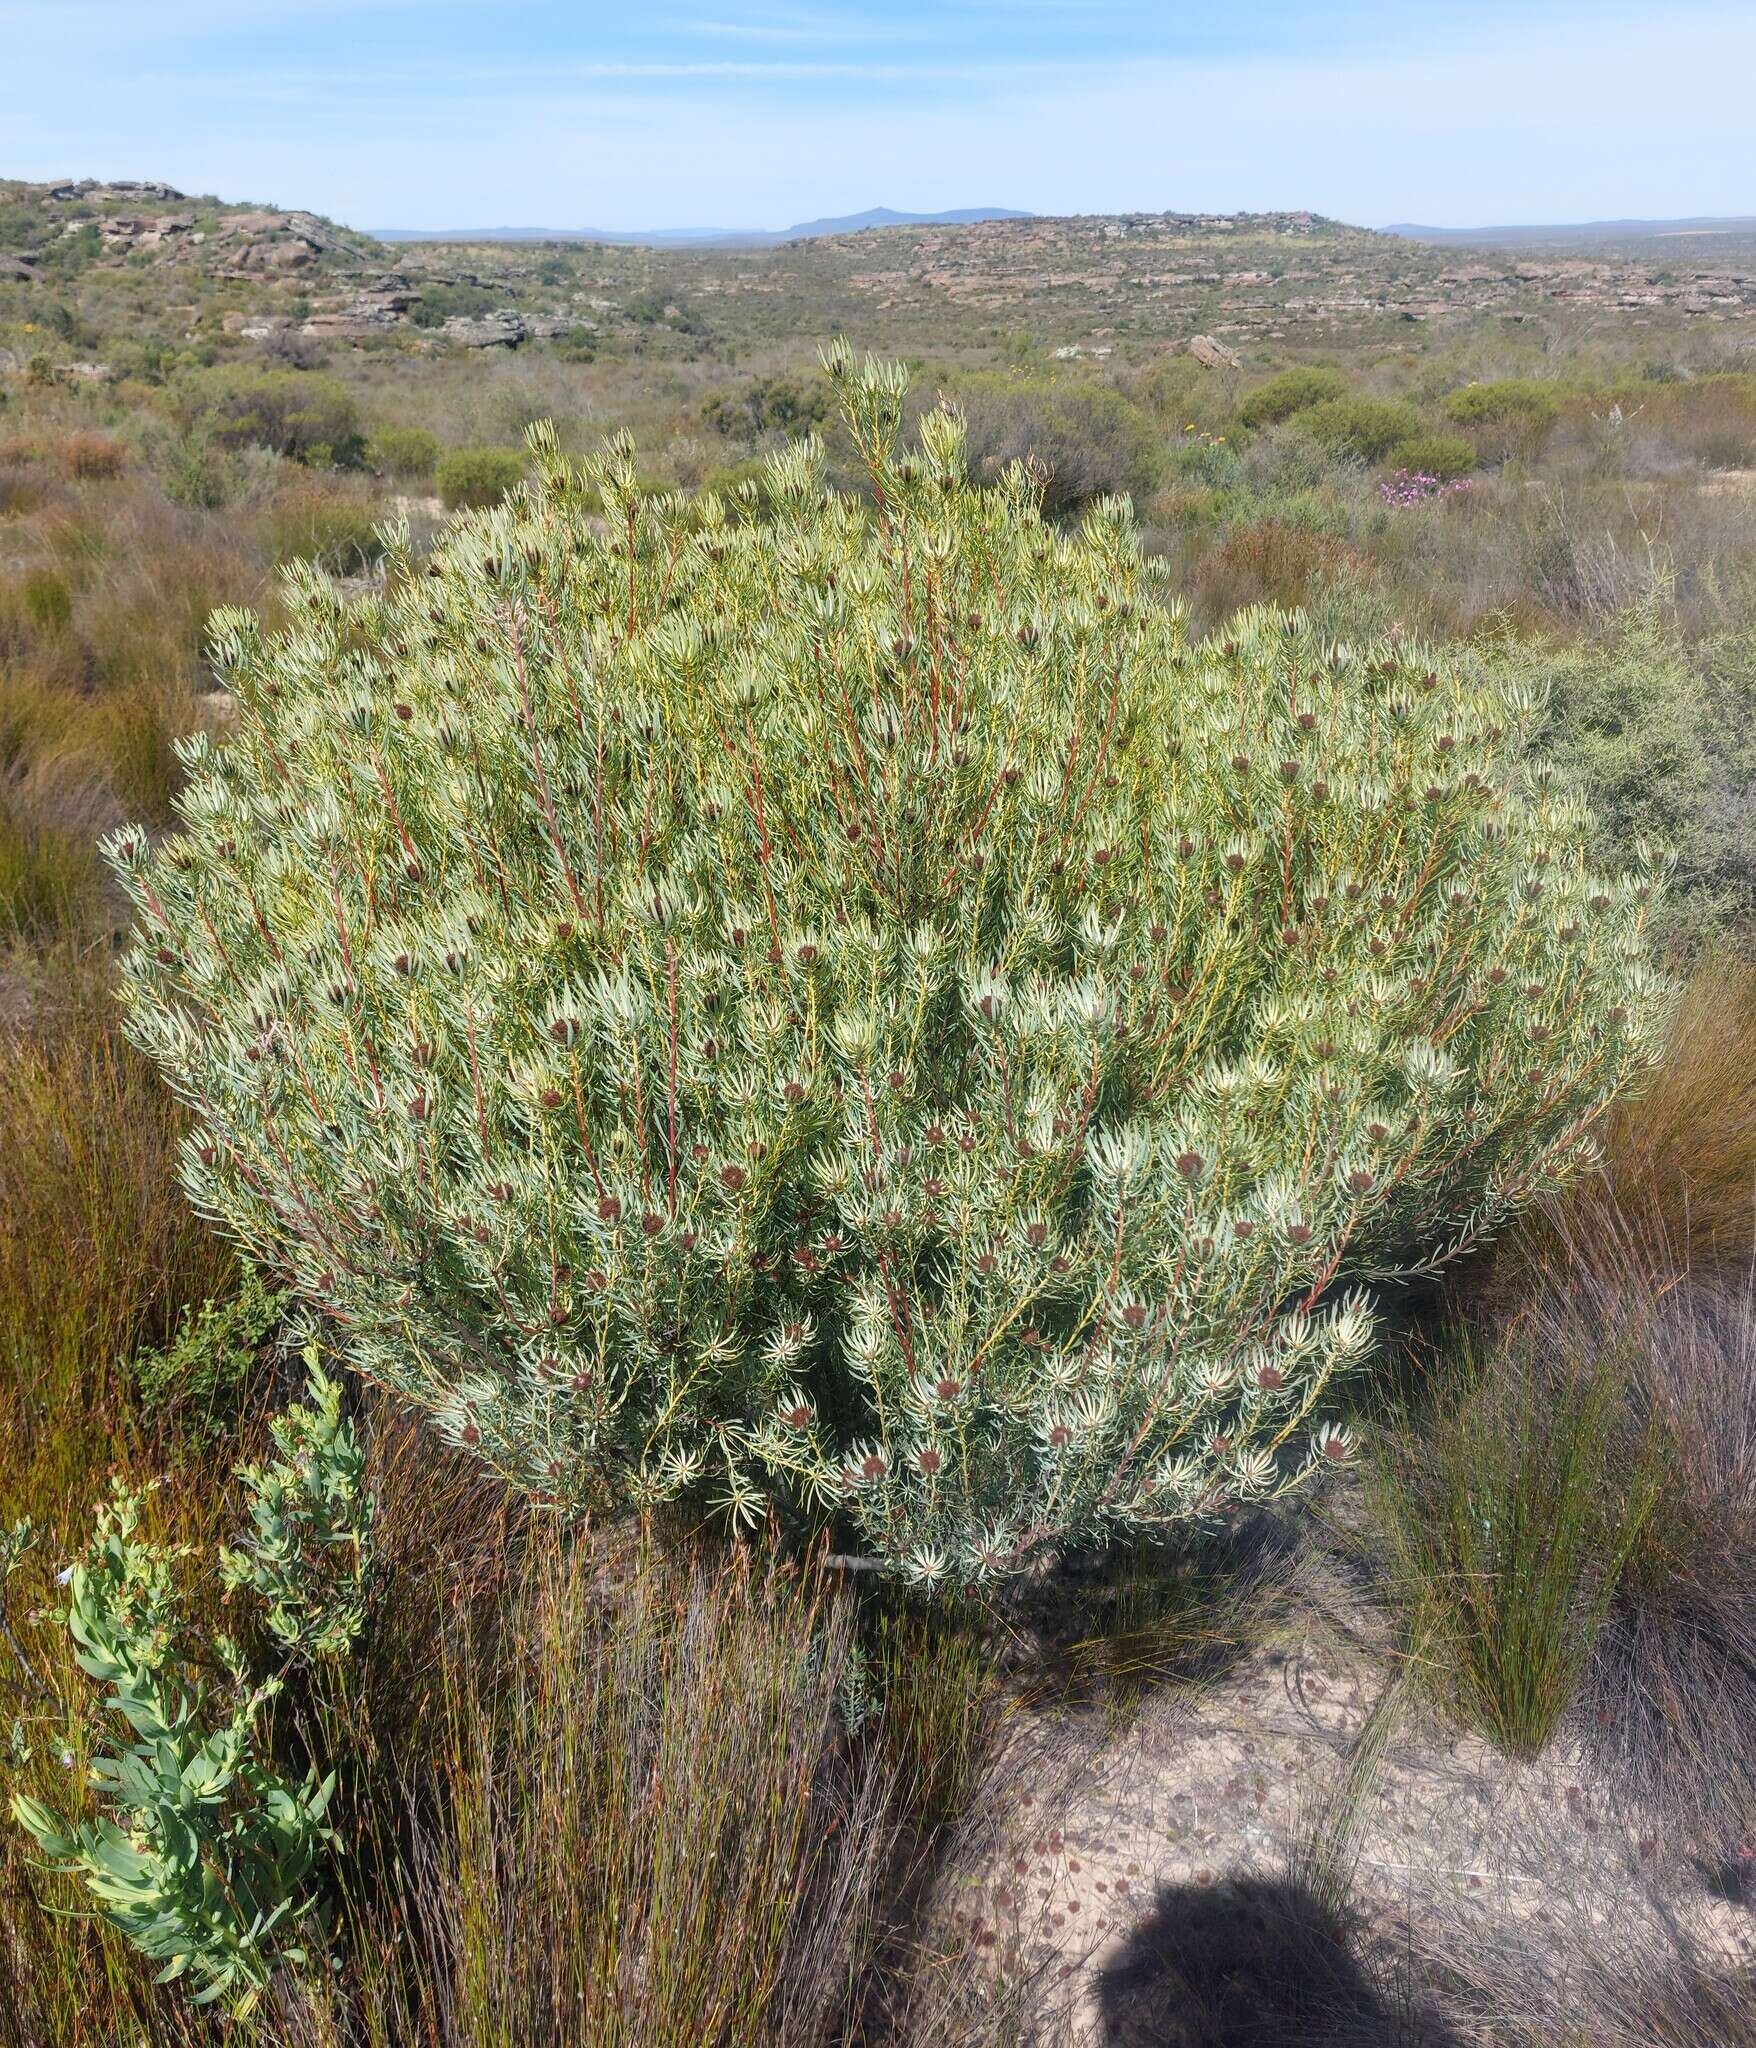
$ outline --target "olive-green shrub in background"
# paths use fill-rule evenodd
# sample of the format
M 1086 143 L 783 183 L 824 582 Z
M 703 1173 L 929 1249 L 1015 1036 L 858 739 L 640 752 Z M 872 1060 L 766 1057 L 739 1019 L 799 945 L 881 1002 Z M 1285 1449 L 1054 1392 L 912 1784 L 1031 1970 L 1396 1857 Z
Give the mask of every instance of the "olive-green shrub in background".
M 366 460 L 373 469 L 398 479 L 415 480 L 432 477 L 443 453 L 439 437 L 427 429 L 386 424 L 374 429 L 367 445 Z
M 1689 643 L 1678 633 L 1661 595 L 1620 614 L 1600 637 L 1546 652 L 1510 638 L 1495 654 L 1500 673 L 1546 692 L 1541 737 L 1561 770 L 1593 796 L 1593 857 L 1648 839 L 1676 849 L 1676 871 L 1661 905 L 1657 932 L 1666 945 L 1684 952 L 1732 947 L 1748 951 L 1756 934 L 1756 628 L 1746 621 Z
M 483 509 L 498 503 L 524 476 L 526 465 L 521 451 L 510 448 L 486 447 L 455 449 L 441 458 L 434 469 L 435 489 L 449 510 Z
M 1442 1261 L 1588 1156 L 1592 1119 L 1651 1055 L 1663 993 L 1642 962 L 1651 875 L 1599 880 L 1581 855 L 1587 815 L 1526 749 L 1537 693 L 1480 681 L 1415 646 L 1326 647 L 1286 613 L 1243 613 L 1224 639 L 1192 647 L 1120 501 L 1100 502 L 1073 533 L 1046 526 L 1020 469 L 973 488 L 959 419 L 937 411 L 902 445 L 903 376 L 836 351 L 829 366 L 869 479 L 859 498 L 829 493 L 810 443 L 770 465 L 769 512 L 641 496 L 625 444 L 578 476 L 538 432 L 539 480 L 446 536 L 425 572 L 393 558 L 385 596 L 350 605 L 309 571 L 288 577 L 286 633 L 222 613 L 214 652 L 242 707 L 233 744 L 190 741 L 181 836 L 109 843 L 140 914 L 124 981 L 134 1031 L 197 1114 L 184 1162 L 193 1200 L 333 1318 L 354 1365 L 428 1409 L 442 1432 L 555 1506 L 693 1499 L 733 1516 L 821 1518 L 916 1582 L 982 1579 L 1067 1543 L 1151 1530 L 1272 1496 L 1347 1446 L 1331 1387 L 1373 1341 L 1360 1281 Z
M 189 395 L 194 417 L 222 448 L 264 447 L 295 460 L 318 466 L 357 467 L 364 449 L 355 397 L 335 379 L 291 370 L 257 370 L 230 367 L 201 372 L 190 380 Z
M 1416 434 L 1393 445 L 1382 459 L 1386 468 L 1405 471 L 1411 476 L 1429 476 L 1446 483 L 1466 475 L 1477 466 L 1477 452 L 1471 441 L 1461 435 L 1429 431 Z
M 1331 454 L 1351 456 L 1371 464 L 1382 460 L 1395 446 L 1420 434 L 1424 425 L 1418 412 L 1406 401 L 1355 396 L 1323 399 L 1293 415 L 1292 430 Z
M 1247 426 L 1277 424 L 1321 402 L 1346 397 L 1349 385 L 1340 371 L 1329 367 L 1295 367 L 1279 373 L 1249 393 L 1237 409 L 1240 420 Z
M 1014 461 L 1030 461 L 1040 473 L 1043 510 L 1052 515 L 1065 513 L 1101 496 L 1121 494 L 1142 498 L 1160 482 L 1165 463 L 1162 432 L 1149 413 L 1115 388 L 1083 376 L 1050 379 L 991 373 L 964 377 L 954 393 L 965 423 L 965 451 L 972 479 L 990 484 Z

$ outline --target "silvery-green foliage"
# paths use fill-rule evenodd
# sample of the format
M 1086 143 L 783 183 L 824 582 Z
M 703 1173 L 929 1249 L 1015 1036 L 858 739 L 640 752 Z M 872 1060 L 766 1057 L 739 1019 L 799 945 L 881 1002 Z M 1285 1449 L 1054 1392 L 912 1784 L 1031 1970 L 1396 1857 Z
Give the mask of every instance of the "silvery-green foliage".
M 643 499 L 624 443 L 577 475 L 537 430 L 538 478 L 501 507 L 458 522 L 425 565 L 393 546 L 386 595 L 353 603 L 313 572 L 289 577 L 285 632 L 222 613 L 213 651 L 242 708 L 232 742 L 189 741 L 181 833 L 160 847 L 126 831 L 108 849 L 140 912 L 125 984 L 135 1034 L 197 1113 L 184 1164 L 192 1198 L 335 1321 L 351 1362 L 548 1503 L 699 1498 L 739 1518 L 834 1509 L 856 1542 L 916 1582 L 981 1579 L 1067 1542 L 1143 1531 L 1276 1494 L 1348 1444 L 1325 1399 L 1373 1342 L 1360 1282 L 1449 1257 L 1587 1157 L 1593 1117 L 1650 1056 L 1663 1004 L 1640 937 L 1654 874 L 1599 880 L 1582 860 L 1583 814 L 1526 749 L 1534 697 L 1471 679 L 1429 649 L 1320 645 L 1297 614 L 1242 613 L 1222 641 L 1192 646 L 1121 501 L 1099 502 L 1075 532 L 1043 523 L 1024 472 L 972 489 L 955 414 L 932 412 L 904 447 L 900 372 L 829 358 L 870 489 L 831 494 L 810 441 L 774 458 L 765 498 Z
M 231 1644 L 218 1645 L 231 1669 L 223 1699 L 189 1674 L 178 1642 L 181 1616 L 174 1566 L 185 1553 L 150 1543 L 139 1532 L 140 1497 L 119 1487 L 98 1512 L 94 1539 L 70 1573 L 66 1622 L 80 1668 L 106 1689 L 106 1705 L 125 1722 L 129 1738 L 104 1736 L 88 1770 L 97 1817 L 73 1823 L 29 1795 L 14 1794 L 13 1815 L 46 1854 L 82 1882 L 104 1916 L 161 1969 L 161 1982 L 188 1977 L 196 2003 L 220 2002 L 240 2013 L 255 2005 L 279 1962 L 304 1960 L 297 1930 L 321 1917 L 316 1873 L 329 1833 L 324 1817 L 334 1779 L 292 1782 L 275 1771 L 260 1754 L 256 1724 L 280 1681 L 251 1685 Z
M 364 1458 L 351 1424 L 341 1413 L 341 1386 L 323 1372 L 315 1343 L 306 1349 L 307 1403 L 296 1403 L 270 1421 L 276 1456 L 265 1464 L 244 1465 L 237 1474 L 249 1494 L 250 1529 L 240 1547 L 220 1551 L 220 1574 L 229 1591 L 246 1590 L 260 1603 L 266 1630 L 288 1654 L 308 1660 L 341 1656 L 351 1648 L 364 1625 L 367 1569 L 370 1557 L 373 1501 L 364 1479 Z

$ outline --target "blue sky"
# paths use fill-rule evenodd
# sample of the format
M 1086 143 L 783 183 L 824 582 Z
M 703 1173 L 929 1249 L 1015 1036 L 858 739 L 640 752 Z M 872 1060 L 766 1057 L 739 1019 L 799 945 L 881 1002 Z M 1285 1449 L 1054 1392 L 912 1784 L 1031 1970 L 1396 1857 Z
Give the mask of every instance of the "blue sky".
M 753 0 L 645 0 L 614 6 L 514 0 L 0 0 L 0 176 L 161 176 L 189 190 L 314 207 L 360 226 L 768 226 L 880 204 L 925 210 L 988 203 L 1051 212 L 1307 206 L 1368 225 L 1410 219 L 1442 224 L 1756 212 L 1756 3 L 1692 0 L 1661 8 L 1571 0 L 1333 0 L 1326 6 L 1269 1 L 895 0 L 888 6 L 753 4 Z

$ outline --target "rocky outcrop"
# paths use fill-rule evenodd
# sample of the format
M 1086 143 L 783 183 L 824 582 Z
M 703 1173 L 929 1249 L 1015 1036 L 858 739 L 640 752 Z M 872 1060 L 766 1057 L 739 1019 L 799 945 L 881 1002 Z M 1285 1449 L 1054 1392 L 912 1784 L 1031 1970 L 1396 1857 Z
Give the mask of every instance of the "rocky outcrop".
M 422 296 L 406 276 L 385 276 L 369 283 L 340 304 L 317 311 L 304 321 L 301 331 L 310 337 L 365 338 L 407 325 L 410 310 Z
M 1193 337 L 1188 344 L 1188 353 L 1203 367 L 1214 369 L 1223 368 L 1239 372 L 1244 368 L 1242 360 L 1234 350 L 1210 336 L 1202 334 Z
M 508 309 L 477 317 L 457 316 L 446 319 L 438 331 L 441 339 L 453 345 L 468 348 L 519 347 L 527 337 L 525 321 L 518 312 Z
M 147 180 L 106 180 L 88 178 L 75 181 L 65 181 L 49 186 L 46 195 L 49 199 L 62 202 L 112 198 L 140 201 L 174 202 L 186 197 L 181 191 L 162 182 Z

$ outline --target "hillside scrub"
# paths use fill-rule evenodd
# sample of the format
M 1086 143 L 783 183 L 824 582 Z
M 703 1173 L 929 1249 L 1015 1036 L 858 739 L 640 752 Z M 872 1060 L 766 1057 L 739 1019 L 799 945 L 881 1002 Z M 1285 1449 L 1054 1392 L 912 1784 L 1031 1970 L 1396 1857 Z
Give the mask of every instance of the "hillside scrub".
M 1441 483 L 1464 477 L 1477 466 L 1477 452 L 1472 442 L 1462 435 L 1437 432 L 1420 432 L 1392 446 L 1385 458 L 1385 467 L 1415 477 L 1428 478 Z
M 970 477 L 991 484 L 1015 461 L 1032 462 L 1041 473 L 1042 508 L 1048 516 L 1068 512 L 1105 495 L 1143 496 L 1154 487 L 1164 467 L 1160 436 L 1151 416 L 1111 385 L 1084 378 L 1051 381 L 989 374 L 958 379 L 953 391 L 965 425 L 965 450 Z
M 230 367 L 214 370 L 192 381 L 191 392 L 199 417 L 210 420 L 216 438 L 226 447 L 257 446 L 314 466 L 356 467 L 365 448 L 353 395 L 337 380 L 290 370 L 253 370 Z
M 1592 795 L 1597 858 L 1645 838 L 1674 848 L 1678 860 L 1659 926 L 1664 937 L 1679 948 L 1699 948 L 1710 939 L 1756 926 L 1756 842 L 1747 826 L 1756 814 L 1756 619 L 1748 619 L 1690 644 L 1679 634 L 1661 593 L 1619 613 L 1603 634 L 1565 649 L 1539 651 L 1505 639 L 1496 656 L 1508 674 L 1547 689 L 1543 736 L 1558 766 Z
M 1281 372 L 1249 393 L 1238 407 L 1238 418 L 1249 427 L 1277 424 L 1321 402 L 1347 397 L 1347 381 L 1339 371 L 1328 367 L 1298 367 Z
M 160 848 L 127 831 L 109 847 L 142 919 L 124 981 L 135 1032 L 201 1119 L 184 1161 L 195 1203 L 347 1329 L 351 1362 L 425 1407 L 443 1431 L 552 1504 L 702 1498 L 738 1520 L 833 1513 L 859 1545 L 918 1582 L 983 1578 L 1082 1537 L 1169 1525 L 1276 1494 L 1348 1446 L 1325 1397 L 1372 1344 L 1360 1278 L 1446 1259 L 1588 1154 L 1591 1122 L 1649 1057 L 1663 993 L 1640 959 L 1651 877 L 1598 882 L 1579 851 L 1587 814 L 1526 752 L 1529 694 L 1476 689 L 1417 650 L 1329 654 L 1279 614 L 1244 616 L 1226 646 L 1190 649 L 1113 500 L 1066 536 L 1045 527 L 1023 471 L 974 490 L 956 415 L 929 414 L 917 449 L 898 446 L 902 376 L 835 355 L 846 428 L 868 466 L 873 507 L 826 492 L 811 445 L 775 458 L 771 523 L 639 496 L 626 446 L 579 477 L 539 432 L 540 482 L 444 539 L 424 576 L 393 560 L 390 595 L 349 609 L 309 573 L 291 580 L 284 637 L 222 613 L 214 653 L 244 708 L 235 744 L 188 743 L 183 833 Z M 601 535 L 574 508 L 592 487 L 607 512 Z
M 1393 448 L 1420 435 L 1424 423 L 1415 408 L 1404 401 L 1352 395 L 1318 401 L 1294 414 L 1293 430 L 1331 453 L 1348 455 L 1372 464 L 1386 457 Z
M 1448 394 L 1441 407 L 1446 418 L 1462 426 L 1503 425 L 1519 421 L 1543 429 L 1553 424 L 1560 410 L 1555 393 L 1540 383 L 1525 379 L 1504 379 L 1482 383 L 1472 383 Z
M 520 482 L 526 467 L 524 457 L 518 449 L 493 447 L 460 448 L 443 455 L 433 468 L 434 487 L 448 510 L 487 508 L 497 503 Z

